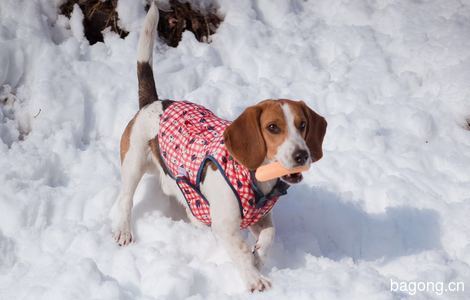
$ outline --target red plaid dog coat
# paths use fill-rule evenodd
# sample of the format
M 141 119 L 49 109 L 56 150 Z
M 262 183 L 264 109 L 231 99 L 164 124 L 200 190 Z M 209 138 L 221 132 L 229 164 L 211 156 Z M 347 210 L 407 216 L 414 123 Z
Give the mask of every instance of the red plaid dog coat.
M 245 228 L 257 222 L 272 209 L 279 196 L 286 193 L 286 186 L 265 196 L 262 195 L 253 183 L 251 172 L 245 167 L 236 162 L 231 156 L 224 145 L 223 133 L 226 127 L 232 123 L 216 116 L 209 110 L 199 105 L 184 101 L 178 101 L 167 107 L 160 119 L 160 128 L 157 136 L 161 155 L 171 176 L 175 179 L 178 186 L 183 194 L 192 213 L 196 218 L 207 225 L 211 225 L 210 205 L 200 191 L 200 183 L 202 171 L 205 165 L 209 161 L 213 162 L 224 177 L 236 196 L 239 202 L 241 218 L 241 228 Z

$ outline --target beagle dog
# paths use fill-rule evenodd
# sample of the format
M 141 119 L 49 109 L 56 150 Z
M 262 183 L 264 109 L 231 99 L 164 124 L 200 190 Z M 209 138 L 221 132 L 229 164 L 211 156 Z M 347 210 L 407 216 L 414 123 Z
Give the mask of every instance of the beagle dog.
M 263 291 L 271 286 L 271 282 L 260 273 L 260 268 L 273 240 L 275 231 L 270 210 L 280 195 L 285 194 L 287 187 L 302 181 L 302 174 L 293 174 L 265 182 L 257 182 L 252 173 L 260 166 L 277 160 L 287 168 L 313 163 L 322 157 L 322 144 L 327 125 L 325 119 L 309 108 L 304 102 L 284 99 L 276 100 L 266 100 L 248 108 L 233 122 L 221 119 L 202 106 L 184 101 L 158 100 L 152 69 L 152 52 L 159 16 L 155 1 L 153 1 L 146 17 L 139 41 L 137 69 L 139 90 L 139 110 L 128 124 L 123 133 L 120 146 L 121 164 L 121 189 L 116 203 L 117 215 L 113 223 L 113 237 L 120 246 L 127 245 L 133 241 L 131 230 L 131 212 L 134 192 L 143 174 L 148 170 L 155 170 L 164 193 L 176 197 L 187 210 L 188 217 L 193 223 L 210 225 L 213 231 L 223 243 L 234 263 L 239 270 L 250 291 Z M 240 228 L 249 228 L 257 240 L 254 249 L 250 248 L 241 235 Z

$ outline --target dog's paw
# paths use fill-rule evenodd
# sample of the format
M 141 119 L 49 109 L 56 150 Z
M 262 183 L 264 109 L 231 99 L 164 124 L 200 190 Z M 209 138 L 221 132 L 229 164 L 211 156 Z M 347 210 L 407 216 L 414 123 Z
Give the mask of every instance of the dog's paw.
M 248 290 L 252 292 L 259 291 L 259 292 L 267 290 L 272 287 L 271 286 L 271 282 L 266 278 L 265 277 L 258 273 L 254 273 L 250 274 L 246 274 L 248 275 L 246 277 Z
M 120 245 L 118 246 L 126 246 L 133 242 L 133 238 L 130 229 L 126 228 L 127 229 L 122 229 L 122 228 L 113 231 L 113 237 L 115 241 Z

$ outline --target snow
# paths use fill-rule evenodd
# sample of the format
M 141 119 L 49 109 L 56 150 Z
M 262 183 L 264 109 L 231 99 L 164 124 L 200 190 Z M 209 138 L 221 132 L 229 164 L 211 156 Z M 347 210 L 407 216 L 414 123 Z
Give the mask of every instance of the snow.
M 72 14 L 71 12 L 70 21 L 70 29 L 73 35 L 78 41 L 82 41 L 85 38 L 84 33 L 84 27 L 83 25 L 84 15 L 78 4 L 74 4 Z
M 454 0 L 398 1 L 295 0 L 283 1 L 217 0 L 219 9 L 226 17 L 209 45 L 200 43 L 187 31 L 178 47 L 173 49 L 158 41 L 154 54 L 157 89 L 162 98 L 186 99 L 201 103 L 227 119 L 234 119 L 244 108 L 268 97 L 302 99 L 329 121 L 323 159 L 314 165 L 302 184 L 292 188 L 273 210 L 278 233 L 268 262 L 263 271 L 274 282 L 271 291 L 250 295 L 225 251 L 208 228 L 196 228 L 187 222 L 183 209 L 162 194 L 153 176 L 145 176 L 135 196 L 134 220 L 137 243 L 120 249 L 111 238 L 109 214 L 120 187 L 118 140 L 127 122 L 137 110 L 136 53 L 138 34 L 144 12 L 144 1 L 119 1 L 120 22 L 131 33 L 123 40 L 114 32 L 105 31 L 105 42 L 90 46 L 83 35 L 81 12 L 75 7 L 71 20 L 57 14 L 58 0 L 2 0 L 0 6 L 0 94 L 5 100 L 0 107 L 0 299 L 218 299 L 222 298 L 287 299 L 398 299 L 412 297 L 405 292 L 390 292 L 390 281 L 461 281 L 470 285 L 470 132 L 464 128 L 470 111 L 470 2 Z M 464 292 L 452 293 L 418 292 L 414 298 L 469 298 L 469 286 Z M 202 1 L 201 6 L 208 6 L 211 1 Z

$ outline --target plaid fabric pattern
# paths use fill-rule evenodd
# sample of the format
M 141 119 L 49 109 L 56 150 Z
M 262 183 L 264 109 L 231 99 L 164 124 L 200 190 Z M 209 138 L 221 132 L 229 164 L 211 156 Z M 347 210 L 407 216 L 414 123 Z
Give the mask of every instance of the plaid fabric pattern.
M 174 103 L 166 109 L 160 119 L 160 129 L 157 136 L 162 157 L 169 171 L 176 181 L 187 202 L 189 207 L 196 218 L 207 225 L 211 225 L 210 206 L 208 202 L 200 192 L 199 187 L 201 173 L 205 164 L 209 160 L 214 162 L 233 190 L 239 201 L 242 221 L 240 227 L 245 228 L 257 222 L 272 209 L 278 198 L 274 197 L 270 199 L 260 208 L 256 208 L 255 194 L 251 185 L 252 181 L 250 171 L 232 158 L 224 145 L 223 132 L 230 122 L 217 117 L 209 110 L 199 105 L 185 101 L 179 101 Z

